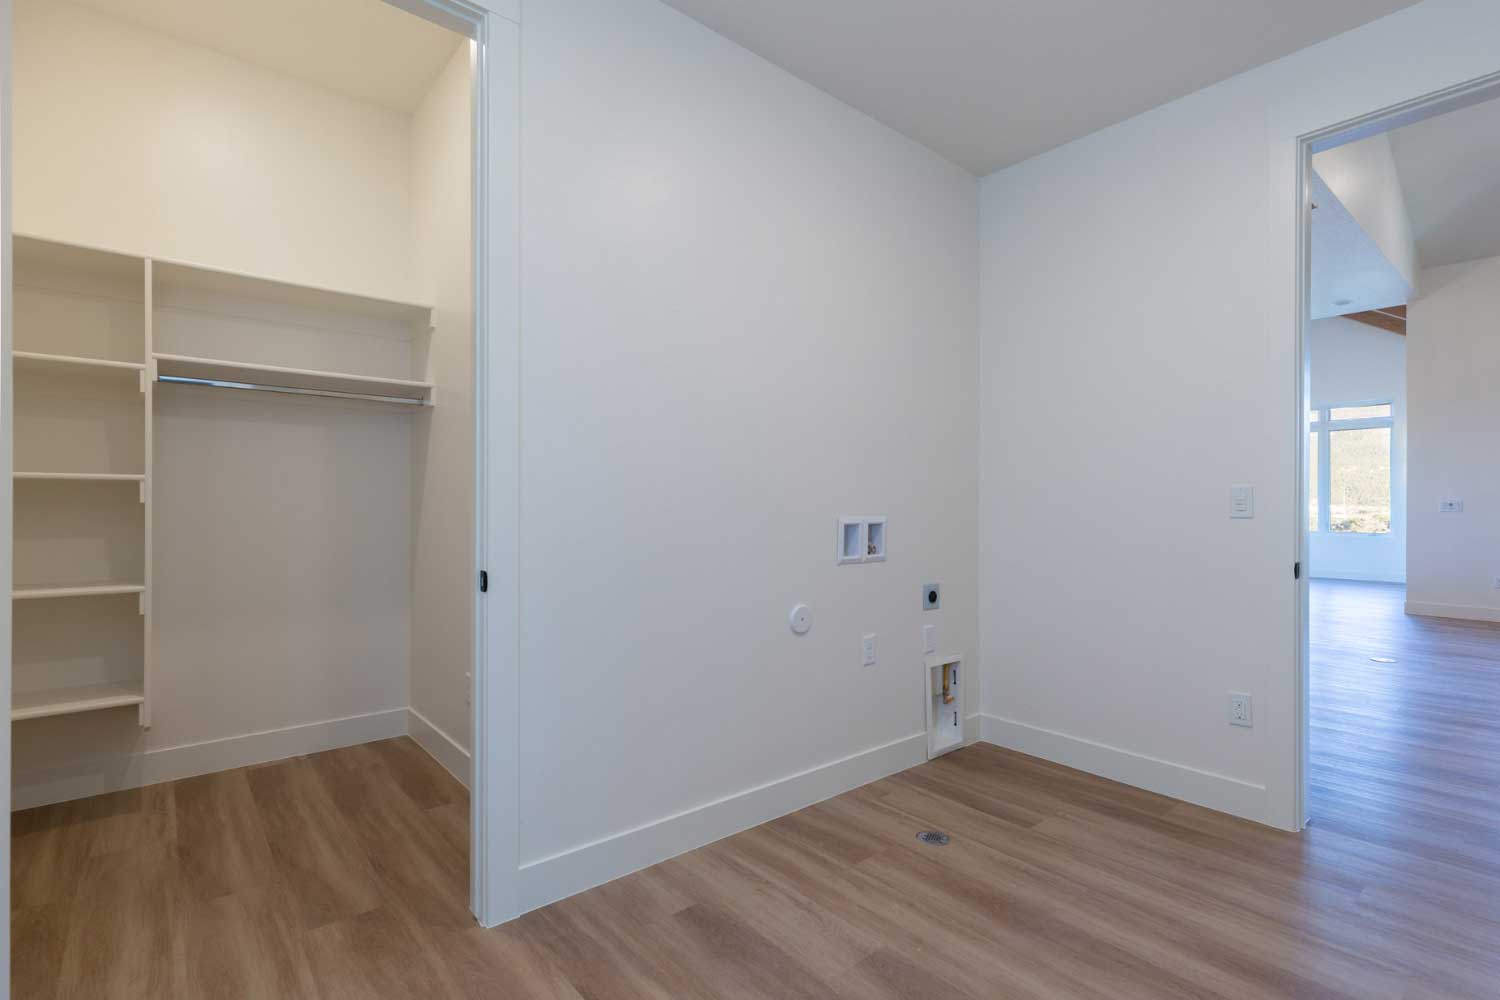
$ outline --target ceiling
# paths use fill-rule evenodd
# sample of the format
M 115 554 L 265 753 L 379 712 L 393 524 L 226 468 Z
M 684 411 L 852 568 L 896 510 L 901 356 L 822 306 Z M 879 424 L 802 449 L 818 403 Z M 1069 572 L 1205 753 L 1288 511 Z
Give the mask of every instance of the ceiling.
M 1421 267 L 1427 268 L 1500 255 L 1500 100 L 1492 100 L 1398 129 L 1388 133 Z
M 223 0 L 77 0 L 83 6 L 130 21 L 148 29 L 227 54 L 346 95 L 406 113 L 415 109 L 462 39 L 458 35 L 379 0 L 256 0 L 252 3 Z
M 1312 214 L 1310 303 L 1312 319 L 1317 319 L 1384 308 L 1408 302 L 1411 290 L 1405 279 L 1318 174 L 1313 173 L 1311 200 L 1316 207 Z
M 1006 166 L 1413 4 L 1410 0 L 987 0 L 666 0 L 669 4 L 774 63 L 981 175 Z

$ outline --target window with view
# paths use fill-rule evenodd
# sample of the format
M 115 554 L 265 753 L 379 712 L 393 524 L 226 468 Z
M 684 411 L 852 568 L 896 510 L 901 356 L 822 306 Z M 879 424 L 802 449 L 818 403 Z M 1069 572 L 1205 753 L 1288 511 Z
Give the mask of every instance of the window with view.
M 1308 466 L 1310 530 L 1350 534 L 1388 534 L 1391 530 L 1391 446 L 1394 410 L 1391 403 L 1338 405 L 1311 412 L 1309 420 Z

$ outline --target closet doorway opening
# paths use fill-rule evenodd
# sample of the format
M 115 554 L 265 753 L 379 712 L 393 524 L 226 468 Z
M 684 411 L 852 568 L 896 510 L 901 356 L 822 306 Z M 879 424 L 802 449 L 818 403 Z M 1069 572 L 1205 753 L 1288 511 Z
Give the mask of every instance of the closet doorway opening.
M 141 973 L 141 948 L 187 957 L 187 972 L 223 973 L 193 958 L 193 928 L 232 915 L 248 934 L 273 929 L 294 979 L 321 974 L 313 940 L 356 940 L 368 926 L 453 927 L 505 913 L 488 895 L 481 780 L 486 619 L 479 578 L 493 544 L 486 525 L 497 468 L 486 469 L 489 301 L 484 167 L 486 9 L 433 0 L 299 2 L 16 0 L 11 9 L 11 315 L 6 353 L 11 535 L 11 981 L 21 995 L 69 995 Z M 102 912 L 130 915 L 101 928 Z
M 1500 488 L 1489 460 L 1500 437 L 1500 409 L 1485 374 L 1500 364 L 1500 344 L 1489 333 L 1500 300 L 1500 195 L 1488 181 L 1500 168 L 1500 83 L 1486 79 L 1319 133 L 1304 141 L 1301 203 L 1304 223 L 1298 476 L 1302 486 L 1299 524 L 1300 720 L 1300 822 L 1338 826 L 1374 816 L 1439 831 L 1494 821 L 1488 806 L 1461 794 L 1462 787 L 1495 779 L 1486 749 L 1493 716 L 1500 707 L 1500 568 L 1492 559 L 1500 518 L 1492 499 Z

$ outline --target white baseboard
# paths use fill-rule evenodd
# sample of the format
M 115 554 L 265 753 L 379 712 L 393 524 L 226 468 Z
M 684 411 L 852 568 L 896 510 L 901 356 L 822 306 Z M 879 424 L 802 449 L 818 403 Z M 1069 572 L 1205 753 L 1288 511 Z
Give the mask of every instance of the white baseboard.
M 1405 576 L 1395 575 L 1369 574 L 1338 572 L 1319 572 L 1315 571 L 1310 574 L 1310 579 L 1317 580 L 1325 580 L 1359 582 L 1395 584 L 1406 584 Z
M 1487 622 L 1500 622 L 1500 608 L 1406 601 L 1404 612 L 1408 615 Z
M 416 742 L 466 788 L 471 788 L 471 757 L 469 752 L 414 708 L 409 708 L 408 733 Z
M 523 913 L 628 874 L 924 762 L 926 758 L 926 733 L 919 733 L 715 801 L 557 854 L 524 863 L 519 870 L 520 909 Z
M 1266 787 L 1223 775 L 1197 769 L 996 716 L 981 715 L 981 738 L 987 742 L 1113 780 L 1260 823 L 1268 822 L 1268 799 Z
M 12 809 L 23 809 L 134 788 L 306 754 L 406 735 L 408 730 L 408 709 L 402 708 L 325 721 L 106 758 L 66 766 L 15 773 L 12 784 Z

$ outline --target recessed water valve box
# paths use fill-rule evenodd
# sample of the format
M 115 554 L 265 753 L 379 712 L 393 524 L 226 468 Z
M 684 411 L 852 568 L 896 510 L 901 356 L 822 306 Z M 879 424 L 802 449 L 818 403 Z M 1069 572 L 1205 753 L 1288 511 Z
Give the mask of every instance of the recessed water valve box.
M 939 756 L 962 746 L 964 741 L 965 695 L 967 685 L 961 658 L 956 656 L 933 655 L 925 658 L 923 666 L 924 698 L 926 715 L 929 759 Z
M 845 517 L 838 520 L 837 555 L 837 564 L 848 564 L 886 561 L 887 519 L 883 517 Z

